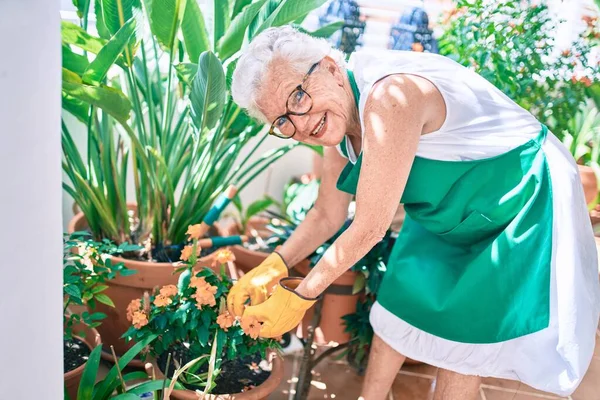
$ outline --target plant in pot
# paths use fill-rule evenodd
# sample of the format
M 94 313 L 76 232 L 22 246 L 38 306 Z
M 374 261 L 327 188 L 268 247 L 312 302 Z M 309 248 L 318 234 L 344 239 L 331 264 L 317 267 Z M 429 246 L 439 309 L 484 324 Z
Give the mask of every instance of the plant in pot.
M 559 137 L 567 128 L 572 115 L 589 95 L 589 86 L 598 79 L 600 70 L 592 59 L 590 35 L 583 31 L 567 49 L 560 48 L 555 36 L 556 22 L 544 1 L 535 3 L 506 0 L 491 2 L 483 0 L 460 0 L 451 14 L 443 23 L 445 29 L 440 41 L 440 53 L 476 71 L 548 126 Z
M 139 371 L 126 373 L 124 369 L 128 363 L 146 350 L 157 335 L 153 335 L 136 344 L 121 357 L 103 378 L 99 379 L 99 370 L 101 359 L 102 348 L 99 344 L 91 352 L 84 368 L 78 390 L 75 394 L 65 392 L 65 400 L 124 400 L 157 399 L 161 398 L 165 388 L 174 383 L 167 379 L 156 379 L 148 380 L 146 373 Z
M 254 317 L 235 318 L 228 313 L 226 306 L 226 297 L 233 283 L 227 274 L 225 266 L 233 259 L 232 253 L 225 248 L 216 253 L 215 266 L 218 272 L 210 268 L 198 268 L 196 263 L 200 249 L 197 237 L 191 229 L 192 244 L 183 251 L 181 264 L 178 269 L 182 271 L 177 285 L 166 285 L 131 302 L 128 311 L 132 325 L 125 335 L 129 340 L 141 341 L 158 334 L 157 338 L 150 346 L 152 368 L 147 371 L 159 377 L 165 376 L 172 377 L 176 368 L 179 372 L 176 379 L 186 388 L 168 393 L 175 399 L 192 399 L 209 398 L 210 394 L 224 396 L 220 398 L 253 399 L 266 398 L 277 386 L 282 377 L 282 361 L 274 351 L 279 348 L 277 340 L 259 338 L 260 324 Z
M 109 316 L 101 327 L 104 344 L 114 345 L 118 355 L 123 354 L 128 347 L 120 337 L 128 326 L 125 309 L 130 300 L 155 286 L 178 282 L 172 264 L 178 259 L 185 244 L 186 229 L 195 221 L 204 221 L 203 229 L 207 230 L 236 193 L 244 189 L 261 172 L 298 144 L 287 145 L 253 158 L 266 137 L 262 124 L 248 117 L 232 102 L 227 86 L 235 66 L 235 57 L 244 42 L 268 27 L 281 25 L 301 18 L 325 0 L 238 1 L 230 6 L 227 2 L 216 2 L 206 24 L 203 12 L 194 0 L 111 0 L 81 1 L 74 2 L 81 18 L 78 24 L 62 21 L 63 71 L 62 101 L 64 110 L 76 118 L 64 118 L 62 123 L 63 169 L 67 178 L 63 186 L 82 212 L 72 220 L 71 231 L 88 229 L 96 240 L 109 239 L 117 243 L 129 242 L 142 245 L 142 250 L 126 254 L 116 260 L 139 272 L 134 276 L 117 278 L 109 283 L 107 293 L 114 302 L 115 308 L 101 310 Z M 95 12 L 95 27 L 88 22 L 90 12 Z M 210 259 L 199 259 L 199 263 L 210 264 Z M 217 228 L 206 234 L 217 235 Z M 78 139 L 77 131 L 84 132 Z
M 96 242 L 85 231 L 64 236 L 63 259 L 63 280 L 64 372 L 65 389 L 71 398 L 75 398 L 86 363 L 94 347 L 101 345 L 101 339 L 96 327 L 100 326 L 100 321 L 106 317 L 105 313 L 87 311 L 86 304 L 93 311 L 99 302 L 113 308 L 112 300 L 103 292 L 109 287 L 105 284 L 118 275 L 126 276 L 135 272 L 126 268 L 122 263 L 113 264 L 108 255 L 130 250 L 131 246 L 125 243 L 117 246 L 108 241 Z

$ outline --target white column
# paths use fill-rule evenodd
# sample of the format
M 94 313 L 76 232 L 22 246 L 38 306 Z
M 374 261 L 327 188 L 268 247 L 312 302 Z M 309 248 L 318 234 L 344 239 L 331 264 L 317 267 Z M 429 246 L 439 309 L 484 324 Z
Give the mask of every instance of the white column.
M 41 398 L 48 399 L 63 399 L 62 325 L 62 255 L 61 200 L 60 94 L 61 70 L 59 0 L 0 0 L 0 288 L 0 398 L 16 400 Z

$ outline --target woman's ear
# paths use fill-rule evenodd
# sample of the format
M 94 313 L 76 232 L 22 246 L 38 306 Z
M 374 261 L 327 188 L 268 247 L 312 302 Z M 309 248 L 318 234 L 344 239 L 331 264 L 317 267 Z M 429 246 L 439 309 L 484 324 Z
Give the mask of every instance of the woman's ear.
M 321 64 L 326 71 L 331 74 L 335 81 L 338 86 L 343 86 L 344 82 L 344 77 L 342 71 L 339 66 L 331 56 L 326 56 L 322 59 Z

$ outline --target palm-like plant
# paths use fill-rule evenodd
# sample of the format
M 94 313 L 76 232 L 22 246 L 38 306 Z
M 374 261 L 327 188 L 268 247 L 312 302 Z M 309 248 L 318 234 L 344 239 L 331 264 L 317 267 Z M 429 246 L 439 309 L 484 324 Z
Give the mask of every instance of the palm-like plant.
M 141 243 L 150 241 L 153 249 L 183 243 L 188 225 L 202 221 L 219 195 L 232 184 L 241 190 L 269 165 L 291 150 L 296 144 L 288 145 L 265 153 L 254 162 L 249 160 L 266 138 L 266 133 L 242 160 L 239 156 L 243 148 L 262 131 L 263 125 L 245 115 L 229 96 L 228 85 L 242 44 L 267 28 L 300 20 L 326 0 L 215 0 L 207 20 L 195 0 L 94 0 L 96 36 L 88 31 L 91 0 L 74 0 L 81 19 L 78 25 L 63 21 L 63 108 L 85 124 L 87 131 L 86 155 L 76 145 L 71 130 L 63 120 L 62 131 L 64 157 L 63 168 L 70 181 L 63 185 L 84 213 L 95 238 L 108 238 L 120 243 L 127 241 Z M 128 208 L 127 199 L 134 197 L 138 206 L 135 215 Z M 127 180 L 133 179 L 134 193 L 128 197 Z

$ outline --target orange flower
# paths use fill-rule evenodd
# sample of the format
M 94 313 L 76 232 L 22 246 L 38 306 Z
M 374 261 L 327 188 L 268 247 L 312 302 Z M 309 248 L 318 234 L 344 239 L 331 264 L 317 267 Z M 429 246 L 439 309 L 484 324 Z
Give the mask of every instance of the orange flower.
M 223 330 L 227 331 L 229 327 L 233 326 L 234 320 L 233 316 L 230 315 L 228 311 L 226 311 L 222 314 L 220 314 L 217 318 L 217 323 Z
M 423 52 L 424 50 L 424 48 L 422 44 L 417 42 L 415 43 L 413 43 L 412 48 L 413 51 L 418 52 Z
M 204 277 L 191 276 L 190 282 L 189 286 L 195 288 L 201 288 L 205 286 L 209 285 L 206 281 Z
M 187 247 L 186 245 L 182 251 L 180 258 L 183 261 L 188 261 L 191 256 L 192 256 L 193 252 L 193 245 L 188 245 Z M 197 246 L 197 254 L 195 255 L 199 256 L 201 252 L 201 250 L 200 246 Z
M 194 225 L 189 225 L 186 234 L 189 235 L 189 240 L 200 239 L 203 235 L 203 230 L 202 224 L 196 224 Z
M 257 339 L 259 335 L 261 329 L 261 325 L 257 318 L 253 316 L 241 317 L 241 326 L 245 334 L 249 336 L 254 339 Z
M 148 319 L 146 314 L 140 311 L 137 311 L 133 313 L 133 316 L 132 321 L 134 328 L 139 329 L 148 324 Z
M 225 264 L 231 261 L 235 261 L 235 257 L 233 253 L 230 250 L 226 249 L 221 249 L 216 253 L 212 266 L 214 267 L 217 265 L 221 264 Z
M 130 322 L 134 321 L 133 320 L 133 316 L 135 312 L 140 310 L 141 308 L 141 300 L 139 299 L 135 299 L 131 301 L 127 307 L 126 311 L 127 313 L 127 320 Z
M 160 294 L 155 297 L 154 304 L 157 307 L 163 307 L 168 305 L 172 303 L 172 299 L 170 297 Z
M 163 286 L 160 290 L 160 295 L 167 297 L 171 297 L 176 295 L 178 293 L 178 289 L 177 286 L 170 284 L 172 285 L 167 285 Z
M 211 306 L 215 306 L 216 304 L 216 300 L 214 296 L 214 294 L 207 292 L 198 292 L 194 294 L 191 297 L 195 299 L 197 303 L 196 305 L 198 309 L 202 309 L 202 306 L 207 305 Z

